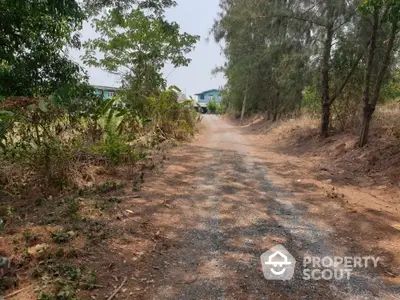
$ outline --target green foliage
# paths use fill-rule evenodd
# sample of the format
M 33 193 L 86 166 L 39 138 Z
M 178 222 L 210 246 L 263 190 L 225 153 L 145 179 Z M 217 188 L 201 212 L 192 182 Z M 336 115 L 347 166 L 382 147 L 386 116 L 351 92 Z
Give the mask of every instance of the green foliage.
M 0 233 L 4 231 L 6 219 L 12 216 L 13 212 L 13 210 L 11 206 L 7 205 L 0 205 Z
M 221 5 L 222 11 L 215 23 L 212 31 L 217 42 L 225 40 L 224 52 L 228 62 L 221 68 L 216 69 L 215 72 L 224 72 L 228 80 L 224 93 L 224 98 L 231 110 L 241 110 L 244 98 L 247 98 L 246 111 L 267 111 L 274 116 L 297 109 L 302 100 L 302 92 L 308 81 L 309 66 L 307 63 L 309 51 L 304 45 L 306 44 L 305 36 L 308 31 L 296 34 L 294 28 L 299 26 L 298 21 L 284 19 L 274 20 L 265 16 L 281 9 L 276 1 L 261 1 L 253 0 L 251 6 L 245 1 L 239 1 L 233 2 L 222 0 Z M 290 0 L 287 4 L 281 4 L 289 10 L 294 9 L 296 4 Z
M 64 199 L 63 208 L 63 216 L 69 218 L 73 220 L 78 220 L 79 218 L 79 203 L 77 199 L 75 198 L 69 198 L 65 200 Z
M 30 244 L 36 240 L 37 240 L 38 236 L 30 230 L 25 230 L 23 231 L 23 235 L 25 242 L 25 243 L 29 245 Z
M 8 205 L 1 205 L 0 208 L 0 217 L 7 217 L 12 215 L 12 207 Z
M 154 131 L 158 133 L 161 137 L 163 139 L 170 137 L 180 140 L 184 140 L 189 136 L 193 135 L 196 125 L 196 113 L 192 101 L 185 101 L 182 103 L 178 103 L 178 93 L 181 91 L 176 87 L 173 86 L 168 89 L 160 93 L 156 96 L 149 97 L 145 105 L 144 113 L 144 117 L 152 117 L 152 122 L 148 125 L 152 126 Z
M 23 96 L 47 95 L 53 92 L 66 83 L 78 81 L 79 76 L 79 67 L 64 54 L 65 47 L 79 47 L 79 37 L 73 34 L 81 28 L 85 16 L 76 0 L 56 1 L 45 0 L 41 1 L 9 0 L 1 0 L 0 5 L 0 25 L 2 32 L 0 39 L 0 44 L 5 45 L 0 48 L 0 95 L 7 96 L 14 95 Z
M 60 244 L 67 243 L 70 239 L 71 237 L 69 233 L 62 230 L 58 230 L 51 233 L 52 239 L 55 243 Z
M 207 103 L 207 109 L 210 113 L 215 114 L 217 112 L 217 108 L 218 106 L 217 102 L 213 101 L 211 101 Z
M 106 182 L 103 184 L 95 186 L 95 192 L 105 194 L 110 192 L 119 190 L 123 188 L 124 188 L 125 185 L 124 184 L 120 184 L 116 182 Z
M 45 290 L 39 290 L 36 297 L 40 300 L 80 300 L 77 296 L 77 289 L 84 289 L 89 290 L 95 288 L 96 276 L 92 271 L 88 271 L 74 265 L 65 263 L 57 263 L 48 262 L 48 264 L 35 270 L 36 276 L 45 277 L 51 280 L 54 286 Z
M 134 154 L 132 148 L 129 144 L 129 138 L 125 136 L 121 136 L 113 132 L 107 132 L 106 135 L 99 145 L 96 145 L 93 149 L 94 152 L 100 154 L 109 160 L 112 164 L 117 165 L 123 162 L 127 162 L 134 157 Z
M 100 13 L 102 9 L 116 7 L 121 10 L 124 11 L 128 10 L 135 6 L 141 9 L 143 9 L 157 16 L 162 15 L 166 9 L 171 7 L 176 6 L 176 1 L 172 0 L 83 0 L 84 6 L 87 11 L 91 14 L 96 14 Z
M 304 92 L 303 97 L 302 107 L 308 111 L 314 114 L 319 114 L 319 113 L 321 109 L 321 103 L 319 95 L 314 84 L 305 88 Z
M 60 1 L 19 1 L 0 0 L 0 25 L 4 25 L 4 33 L 0 38 L 1 44 L 8 45 L 0 50 L 0 158 L 8 164 L 15 165 L 26 171 L 30 180 L 35 179 L 39 187 L 45 190 L 49 187 L 64 189 L 76 183 L 86 163 L 109 163 L 115 165 L 134 162 L 145 157 L 147 149 L 138 143 L 141 138 L 148 141 L 145 147 L 153 147 L 168 138 L 185 139 L 194 133 L 196 122 L 196 115 L 191 102 L 177 103 L 177 87 L 166 88 L 166 82 L 162 75 L 162 70 L 166 63 L 171 63 L 176 67 L 189 65 L 190 59 L 185 57 L 193 48 L 199 37 L 180 32 L 179 24 L 165 20 L 164 9 L 175 5 L 174 0 L 147 1 L 135 0 L 104 1 L 90 0 L 81 2 L 72 0 Z M 93 23 L 102 37 L 87 42 L 85 60 L 90 65 L 102 67 L 111 72 L 121 73 L 124 87 L 113 99 L 104 100 L 95 94 L 93 88 L 88 85 L 88 79 L 79 68 L 64 55 L 65 49 L 80 46 L 79 36 L 74 33 L 80 29 L 86 13 L 93 13 L 107 7 L 107 11 L 96 18 Z M 99 50 L 105 55 L 100 60 L 92 55 Z
M 207 109 L 210 113 L 215 114 L 221 114 L 225 113 L 226 109 L 225 105 L 223 103 L 215 102 L 217 101 L 212 101 L 208 103 L 207 104 Z
M 136 108 L 142 97 L 150 96 L 159 90 L 165 88 L 165 80 L 162 76 L 162 68 L 169 62 L 176 67 L 189 65 L 190 59 L 184 56 L 189 53 L 199 38 L 186 33 L 180 33 L 179 25 L 174 22 L 168 22 L 161 16 L 147 14 L 139 7 L 125 12 L 118 9 L 113 9 L 106 13 L 102 18 L 94 20 L 95 28 L 102 37 L 90 40 L 85 43 L 86 52 L 83 60 L 89 65 L 101 67 L 108 71 L 122 76 L 124 80 L 124 86 L 129 87 L 130 92 L 127 100 L 131 101 L 132 107 Z M 100 51 L 105 55 L 101 58 L 96 57 L 96 51 Z
M 220 0 L 221 12 L 214 24 L 212 31 L 217 42 L 224 40 L 224 51 L 227 61 L 224 66 L 215 69 L 214 72 L 223 72 L 228 80 L 226 85 L 224 98 L 229 108 L 234 111 L 240 111 L 246 98 L 245 112 L 266 111 L 269 119 L 276 120 L 280 115 L 296 113 L 303 108 L 314 113 L 319 111 L 321 118 L 321 136 L 328 136 L 330 128 L 339 126 L 343 129 L 349 126 L 355 126 L 364 114 L 364 127 L 367 133 L 371 117 L 364 113 L 372 114 L 378 99 L 394 98 L 398 95 L 395 77 L 398 69 L 397 53 L 399 46 L 397 39 L 400 28 L 400 0 L 328 1 L 308 1 L 242 0 L 236 1 Z M 365 108 L 360 108 L 361 98 L 365 104 Z
M 393 77 L 389 79 L 383 87 L 382 90 L 381 97 L 384 102 L 392 100 L 397 99 L 400 97 L 400 73 L 397 69 L 394 75 L 393 73 Z
M 224 114 L 226 112 L 226 108 L 224 104 L 214 101 L 210 101 L 212 102 L 207 103 L 207 108 L 208 112 L 212 113 L 213 114 Z

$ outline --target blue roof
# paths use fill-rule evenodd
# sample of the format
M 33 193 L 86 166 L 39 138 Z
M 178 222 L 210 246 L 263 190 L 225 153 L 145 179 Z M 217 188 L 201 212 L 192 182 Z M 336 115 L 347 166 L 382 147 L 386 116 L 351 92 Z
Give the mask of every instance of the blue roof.
M 217 89 L 209 89 L 211 90 L 207 90 L 200 93 L 194 94 L 196 95 L 200 95 L 210 92 L 214 92 L 215 91 L 219 92 L 219 90 Z

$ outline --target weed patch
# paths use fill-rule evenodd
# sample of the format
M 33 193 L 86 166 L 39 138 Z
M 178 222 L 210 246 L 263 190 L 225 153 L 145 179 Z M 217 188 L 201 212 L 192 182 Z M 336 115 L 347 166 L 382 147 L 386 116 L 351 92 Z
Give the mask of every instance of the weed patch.
M 49 261 L 46 265 L 39 267 L 35 270 L 33 275 L 37 278 L 41 280 L 43 284 L 41 289 L 37 293 L 37 298 L 40 300 L 44 299 L 49 300 L 78 300 L 77 293 L 77 289 L 90 290 L 96 288 L 96 276 L 94 272 L 87 270 L 75 265 L 67 263 L 53 262 Z

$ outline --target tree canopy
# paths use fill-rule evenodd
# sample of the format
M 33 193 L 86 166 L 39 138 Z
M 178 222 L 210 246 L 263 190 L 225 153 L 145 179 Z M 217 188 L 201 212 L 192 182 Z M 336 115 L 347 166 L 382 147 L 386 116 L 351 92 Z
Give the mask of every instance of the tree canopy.
M 134 106 L 138 107 L 143 99 L 166 87 L 166 82 L 161 71 L 166 63 L 171 63 L 174 67 L 187 66 L 191 60 L 186 56 L 194 47 L 199 37 L 180 32 L 180 26 L 175 22 L 169 22 L 160 14 L 155 15 L 147 13 L 139 7 L 126 12 L 116 8 L 111 10 L 103 16 L 94 20 L 94 26 L 100 37 L 86 42 L 84 60 L 89 65 L 100 67 L 110 72 L 121 76 L 124 86 L 127 90 L 131 104 L 136 101 Z
M 80 68 L 68 58 L 66 51 L 68 47 L 80 47 L 79 35 L 75 33 L 81 29 L 82 23 L 85 18 L 83 11 L 75 0 L 49 1 L 0 0 L 0 25 L 2 29 L 0 35 L 0 79 L 2 83 L 0 87 L 0 94 L 4 96 L 11 95 L 28 96 L 49 94 L 64 84 L 76 79 Z
M 211 30 L 217 42 L 224 40 L 224 52 L 228 63 L 215 71 L 223 71 L 227 78 L 226 100 L 232 109 L 250 111 L 266 111 L 268 116 L 275 120 L 282 114 L 299 111 L 305 104 L 319 107 L 321 116 L 321 135 L 326 137 L 329 133 L 332 119 L 331 105 L 339 106 L 349 98 L 358 103 L 363 93 L 367 111 L 364 122 L 369 124 L 370 116 L 380 96 L 380 91 L 390 74 L 390 66 L 395 66 L 394 56 L 398 47 L 397 41 L 399 16 L 398 1 L 390 0 L 319 1 L 305 0 L 300 1 L 220 0 L 221 11 Z M 373 91 L 374 96 L 365 96 Z M 368 130 L 364 124 L 364 132 Z M 363 140 L 360 145 L 366 144 Z

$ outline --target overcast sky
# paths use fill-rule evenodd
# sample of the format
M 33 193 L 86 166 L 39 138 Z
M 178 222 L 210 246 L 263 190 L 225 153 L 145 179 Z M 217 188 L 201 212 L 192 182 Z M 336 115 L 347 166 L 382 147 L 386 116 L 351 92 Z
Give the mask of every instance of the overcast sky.
M 215 76 L 211 74 L 212 69 L 217 66 L 221 66 L 224 61 L 220 48 L 211 37 L 209 42 L 206 41 L 209 36 L 209 32 L 215 18 L 219 9 L 218 4 L 219 0 L 178 0 L 178 6 L 167 11 L 167 18 L 172 21 L 176 21 L 180 26 L 181 30 L 201 37 L 200 41 L 197 43 L 196 48 L 189 56 L 192 60 L 191 64 L 187 67 L 181 68 L 174 70 L 172 66 L 166 67 L 164 71 L 166 77 L 169 73 L 168 80 L 168 85 L 176 85 L 189 96 L 202 91 L 219 87 L 225 84 L 225 80 L 222 75 Z M 86 67 L 90 77 L 90 82 L 96 85 L 119 86 L 119 78 L 100 69 Z M 95 31 L 91 28 L 90 24 L 85 23 L 82 33 L 82 39 L 86 40 L 90 38 L 97 37 Z M 84 51 L 71 51 L 70 55 L 75 60 L 80 62 L 80 56 Z

